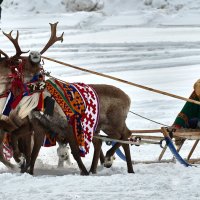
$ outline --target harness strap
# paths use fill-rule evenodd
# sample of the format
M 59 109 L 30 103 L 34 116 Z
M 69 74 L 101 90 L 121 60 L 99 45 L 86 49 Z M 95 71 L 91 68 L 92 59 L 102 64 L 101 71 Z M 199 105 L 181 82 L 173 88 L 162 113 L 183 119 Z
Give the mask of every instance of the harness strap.
M 9 93 L 9 91 L 6 91 L 6 92 L 0 95 L 0 98 L 3 98 L 8 97 Z

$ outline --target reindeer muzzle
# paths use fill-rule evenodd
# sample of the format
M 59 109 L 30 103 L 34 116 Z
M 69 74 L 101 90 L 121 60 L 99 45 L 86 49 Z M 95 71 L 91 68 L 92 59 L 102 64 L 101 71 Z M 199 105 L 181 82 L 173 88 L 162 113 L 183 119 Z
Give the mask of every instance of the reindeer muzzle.
M 32 63 L 36 64 L 40 63 L 41 59 L 41 54 L 39 52 L 35 51 L 31 51 L 29 55 L 29 58 Z

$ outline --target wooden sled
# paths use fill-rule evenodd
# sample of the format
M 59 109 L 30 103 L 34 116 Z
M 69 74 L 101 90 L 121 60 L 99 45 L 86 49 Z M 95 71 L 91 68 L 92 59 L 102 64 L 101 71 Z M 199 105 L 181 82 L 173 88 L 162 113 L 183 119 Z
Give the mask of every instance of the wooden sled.
M 131 161 L 135 164 L 140 163 L 148 164 L 155 163 L 167 163 L 174 162 L 174 164 L 177 160 L 179 162 L 185 166 L 193 166 L 190 164 L 200 163 L 200 158 L 192 158 L 192 156 L 199 142 L 200 138 L 200 129 L 175 129 L 177 130 L 170 128 L 162 127 L 161 129 L 149 130 L 133 130 L 132 133 L 135 133 L 131 136 L 134 138 L 141 138 L 141 145 L 143 140 L 144 143 L 159 144 L 154 141 L 160 141 L 165 140 L 166 142 L 161 151 L 157 159 L 153 160 L 145 161 Z M 186 140 L 194 140 L 194 143 L 189 151 L 188 156 L 187 154 L 186 158 L 182 158 L 179 153 L 183 145 Z M 173 155 L 174 156 L 170 159 L 163 159 L 165 153 L 168 148 L 170 149 Z M 125 156 L 124 155 L 119 148 L 116 152 L 119 157 L 124 160 L 126 160 Z M 173 140 L 175 139 L 179 139 L 181 141 L 179 146 L 175 147 Z M 150 133 L 159 133 L 163 134 L 163 137 L 159 136 L 146 135 Z M 146 142 L 144 141 L 150 141 L 152 142 Z M 161 146 L 161 141 L 160 144 Z

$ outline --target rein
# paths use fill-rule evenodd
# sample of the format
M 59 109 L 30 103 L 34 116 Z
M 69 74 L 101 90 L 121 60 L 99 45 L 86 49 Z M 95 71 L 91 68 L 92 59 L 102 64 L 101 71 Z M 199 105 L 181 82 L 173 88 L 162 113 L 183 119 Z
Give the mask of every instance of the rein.
M 59 64 L 79 70 L 90 73 L 96 75 L 111 79 L 116 81 L 120 82 L 137 87 L 153 92 L 158 93 L 163 95 L 168 96 L 185 101 L 199 105 L 200 105 L 200 102 L 198 101 L 187 98 L 180 96 L 176 95 L 163 91 L 155 89 L 145 86 L 141 85 L 128 81 L 122 79 L 109 75 L 101 73 L 86 69 L 73 65 L 56 60 L 48 57 L 42 56 L 42 58 Z
M 131 113 L 137 116 L 152 122 L 166 127 L 170 127 L 170 126 L 159 122 L 151 119 L 143 116 L 139 114 L 132 111 L 128 111 Z

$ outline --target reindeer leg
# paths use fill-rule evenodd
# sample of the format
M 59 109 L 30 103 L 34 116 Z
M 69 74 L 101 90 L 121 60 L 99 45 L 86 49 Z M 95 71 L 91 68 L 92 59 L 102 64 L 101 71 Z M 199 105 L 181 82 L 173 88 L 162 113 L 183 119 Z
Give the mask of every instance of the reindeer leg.
M 30 143 L 27 142 L 29 142 L 28 140 L 24 141 L 26 139 L 24 138 L 30 136 L 30 127 L 29 123 L 27 123 L 25 124 L 16 130 L 11 133 L 11 144 L 13 148 L 13 156 L 15 160 L 19 165 L 23 173 L 23 169 L 25 166 L 25 164 L 28 160 L 29 162 L 30 157 L 27 156 L 26 159 L 24 155 L 27 154 L 27 150 L 26 147 L 29 148 L 30 148 Z M 27 147 L 28 145 L 29 147 Z
M 101 148 L 100 153 L 100 160 L 102 166 L 105 162 L 105 157 Z
M 93 142 L 92 140 L 94 147 L 94 151 L 92 163 L 90 170 L 90 171 L 92 174 L 96 174 L 97 173 L 97 169 L 98 161 L 101 154 L 101 157 L 103 156 L 103 158 L 101 158 L 103 160 L 100 162 L 104 162 L 104 156 L 102 150 L 101 151 L 102 142 L 101 140 L 93 138 Z
M 35 162 L 39 153 L 41 147 L 43 143 L 45 134 L 45 129 L 40 125 L 38 120 L 37 119 L 33 119 L 30 121 L 34 132 L 34 143 L 33 148 L 31 154 L 31 158 L 29 163 L 27 163 L 26 167 L 26 171 L 28 171 L 29 173 L 29 174 L 33 175 L 34 171 L 34 168 Z M 28 169 L 28 167 L 29 168 L 29 172 Z
M 71 150 L 71 152 L 78 165 L 81 172 L 81 175 L 89 175 L 89 174 L 82 161 L 80 155 L 79 149 L 76 141 L 74 136 L 72 128 L 70 129 L 72 130 L 67 131 L 68 139 Z
M 18 138 L 16 134 L 15 136 L 15 131 L 11 133 L 11 145 L 13 149 L 13 157 L 17 163 L 20 167 L 20 169 L 23 164 L 24 166 L 25 159 L 23 155 L 20 151 L 18 147 Z
M 3 153 L 3 141 L 5 133 L 3 130 L 0 130 L 0 162 L 1 162 L 7 167 L 11 169 L 15 169 L 15 166 L 5 159 Z
M 30 165 L 30 167 L 29 174 L 33 175 L 34 173 L 34 168 L 35 162 L 39 153 L 39 152 L 44 140 L 44 133 L 39 132 L 41 133 L 34 135 L 34 142 L 33 151 L 32 149 L 30 164 L 27 165 L 27 170 Z
M 134 173 L 133 167 L 131 159 L 130 149 L 129 144 L 123 144 L 122 146 L 124 150 L 126 158 L 127 166 L 128 169 L 128 173 Z
M 22 152 L 24 154 L 26 162 L 25 161 L 23 165 L 21 165 L 21 173 L 27 172 L 26 171 L 26 167 L 27 163 L 30 163 L 31 153 L 31 139 L 32 135 L 31 137 L 32 132 L 29 132 L 29 133 L 21 138 L 19 138 L 18 143 L 19 148 L 20 152 Z
M 104 167 L 109 168 L 112 166 L 114 158 L 113 157 L 113 156 L 115 152 L 121 145 L 120 143 L 116 143 L 107 151 L 104 164 Z

